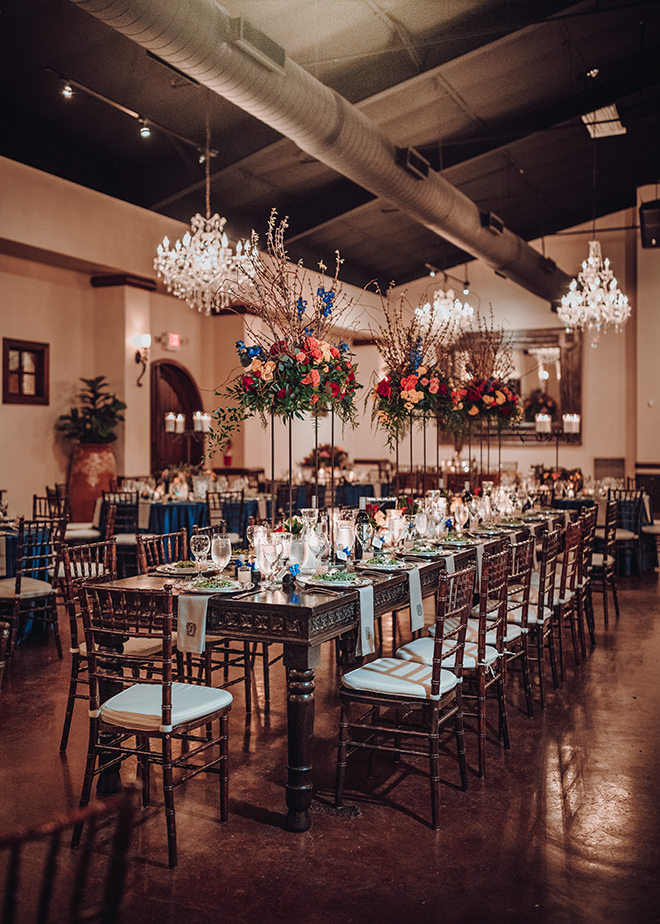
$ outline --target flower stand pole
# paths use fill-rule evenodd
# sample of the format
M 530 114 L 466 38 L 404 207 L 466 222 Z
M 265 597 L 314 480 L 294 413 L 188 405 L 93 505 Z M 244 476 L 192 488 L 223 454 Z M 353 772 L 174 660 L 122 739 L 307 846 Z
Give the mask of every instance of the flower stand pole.
M 271 497 L 271 527 L 274 528 L 275 524 L 277 501 L 277 493 L 275 479 L 275 440 L 274 417 L 274 412 L 271 410 Z

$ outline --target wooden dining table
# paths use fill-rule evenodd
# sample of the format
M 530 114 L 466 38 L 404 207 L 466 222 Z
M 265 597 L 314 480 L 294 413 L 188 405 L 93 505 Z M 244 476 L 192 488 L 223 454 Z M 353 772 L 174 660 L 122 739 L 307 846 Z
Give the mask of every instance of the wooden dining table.
M 355 653 L 360 614 L 358 590 L 346 588 L 332 592 L 301 587 L 297 583 L 289 588 L 264 589 L 260 588 L 234 595 L 216 594 L 209 597 L 206 620 L 207 631 L 211 634 L 236 640 L 282 644 L 287 683 L 287 720 L 288 750 L 285 829 L 294 832 L 304 832 L 311 827 L 310 807 L 313 789 L 312 751 L 315 713 L 315 673 L 323 643 L 339 639 L 338 651 L 341 662 L 348 666 L 361 664 Z M 409 607 L 409 586 L 406 571 L 369 573 L 374 583 L 374 617 Z M 186 591 L 186 582 L 151 573 L 122 579 L 105 586 L 132 589 L 163 589 L 166 584 L 172 584 L 175 598 Z M 418 562 L 423 598 L 435 595 L 440 572 L 448 566 L 447 558 L 440 557 L 426 562 Z M 475 546 L 452 550 L 452 568 L 458 568 L 477 558 Z M 484 538 L 483 548 L 497 548 L 505 537 Z M 511 531 L 511 539 L 525 531 Z

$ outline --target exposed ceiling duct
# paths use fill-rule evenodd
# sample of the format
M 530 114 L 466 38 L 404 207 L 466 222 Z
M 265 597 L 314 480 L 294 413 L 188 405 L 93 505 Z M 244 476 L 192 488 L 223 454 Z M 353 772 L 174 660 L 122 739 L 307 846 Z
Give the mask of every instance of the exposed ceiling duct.
M 569 286 L 571 278 L 499 222 L 484 219 L 476 205 L 435 171 L 414 151 L 399 149 L 353 105 L 288 58 L 280 48 L 241 17 L 232 19 L 212 0 L 70 0 L 79 7 L 294 141 L 302 150 L 404 212 L 445 239 L 486 262 L 493 269 L 544 299 L 556 302 Z

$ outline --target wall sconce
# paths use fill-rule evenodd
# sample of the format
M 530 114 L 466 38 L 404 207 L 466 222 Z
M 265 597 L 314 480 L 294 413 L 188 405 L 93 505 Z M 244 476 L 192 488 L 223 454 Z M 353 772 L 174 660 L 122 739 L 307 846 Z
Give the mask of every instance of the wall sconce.
M 151 334 L 143 334 L 140 338 L 140 349 L 137 350 L 135 354 L 135 363 L 142 366 L 142 368 L 137 380 L 137 386 L 142 388 L 142 379 L 146 371 L 150 348 L 151 346 Z

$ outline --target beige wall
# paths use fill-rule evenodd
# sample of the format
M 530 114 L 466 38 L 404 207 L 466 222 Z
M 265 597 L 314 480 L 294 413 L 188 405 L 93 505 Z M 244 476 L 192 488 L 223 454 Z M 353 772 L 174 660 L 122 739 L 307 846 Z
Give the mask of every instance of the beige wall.
M 2 336 L 48 342 L 51 350 L 51 398 L 49 407 L 0 406 L 0 487 L 8 489 L 11 513 L 29 513 L 33 494 L 66 477 L 67 452 L 53 426 L 59 414 L 68 411 L 83 377 L 106 374 L 113 390 L 128 403 L 126 423 L 115 446 L 119 472 L 136 473 L 149 469 L 149 383 L 138 389 L 135 356 L 140 333 L 152 333 L 151 359 L 171 357 L 188 369 L 200 389 L 206 411 L 215 409 L 215 391 L 238 370 L 235 341 L 246 338 L 243 319 L 237 317 L 205 318 L 160 289 L 154 292 L 124 286 L 96 290 L 89 284 L 92 272 L 128 272 L 153 278 L 152 258 L 163 235 L 181 236 L 186 226 L 0 158 L 0 313 Z M 660 462 L 660 378 L 658 373 L 660 262 L 658 251 L 641 251 L 638 233 L 606 230 L 632 224 L 637 214 L 631 210 L 598 222 L 597 234 L 640 320 L 627 325 L 624 334 L 604 336 L 596 350 L 585 347 L 583 367 L 583 447 L 561 447 L 561 463 L 592 472 L 594 457 L 624 456 L 631 475 L 636 461 Z M 485 312 L 491 304 L 496 318 L 512 328 L 558 325 L 547 304 L 476 261 L 467 267 L 471 288 Z M 358 428 L 335 434 L 351 457 L 375 458 L 388 456 L 384 437 L 370 427 L 370 407 L 361 409 L 381 360 L 373 346 L 357 349 L 358 377 L 363 384 Z M 270 435 L 253 419 L 234 442 L 234 464 L 270 468 Z M 589 233 L 555 235 L 545 239 L 545 252 L 569 273 L 576 273 L 588 250 Z M 504 447 L 503 459 L 516 458 L 521 471 L 538 462 L 554 463 L 554 449 L 534 444 Z M 348 287 L 362 301 L 347 323 L 352 332 L 375 328 L 376 300 Z M 313 423 L 309 420 L 292 422 L 293 462 L 298 463 L 314 445 Z M 285 426 L 276 427 L 276 476 L 284 474 L 288 463 L 288 434 Z M 155 338 L 172 330 L 182 335 L 181 351 L 168 355 Z M 435 280 L 423 280 L 406 288 L 410 301 L 415 305 L 426 287 L 432 294 Z M 320 442 L 330 440 L 330 420 L 320 421 Z M 417 433 L 413 458 L 421 463 L 423 438 Z M 431 433 L 426 444 L 429 462 L 436 457 Z M 451 447 L 441 447 L 441 458 L 451 457 Z

